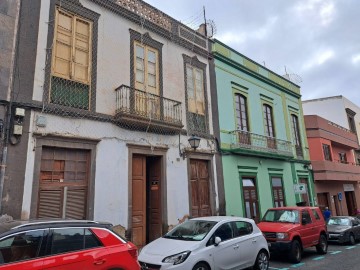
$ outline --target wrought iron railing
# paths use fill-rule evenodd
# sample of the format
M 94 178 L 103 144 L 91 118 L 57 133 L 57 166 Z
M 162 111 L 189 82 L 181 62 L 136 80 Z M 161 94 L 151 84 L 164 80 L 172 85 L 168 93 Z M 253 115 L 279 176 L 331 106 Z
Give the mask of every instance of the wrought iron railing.
M 182 125 L 182 109 L 181 102 L 162 97 L 151 93 L 135 89 L 126 85 L 122 85 L 116 89 L 116 114 L 121 114 L 130 115 L 134 117 L 139 117 L 178 125 Z
M 270 137 L 261 135 L 239 130 L 231 131 L 232 135 L 232 140 L 231 147 L 234 149 L 238 148 L 269 153 L 273 153 L 281 155 L 293 156 L 293 150 L 291 142 Z

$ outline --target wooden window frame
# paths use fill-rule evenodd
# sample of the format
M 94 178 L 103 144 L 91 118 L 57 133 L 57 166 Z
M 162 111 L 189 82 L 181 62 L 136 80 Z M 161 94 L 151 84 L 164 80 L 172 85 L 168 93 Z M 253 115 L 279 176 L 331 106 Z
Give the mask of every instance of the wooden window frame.
M 237 122 L 237 129 L 240 130 L 244 131 L 249 132 L 249 121 L 248 116 L 247 99 L 244 95 L 237 93 L 235 93 L 235 107 Z M 238 103 L 238 109 L 237 106 L 236 106 Z M 243 101 L 243 105 L 242 103 L 241 101 Z
M 271 106 L 267 104 L 263 104 L 263 113 L 265 124 L 265 132 L 266 136 L 273 138 L 275 138 L 276 137 L 275 132 L 275 130 L 273 118 L 273 113 L 272 106 Z
M 192 97 L 191 99 L 188 94 L 188 103 L 189 105 L 188 110 L 193 113 L 204 116 L 205 114 L 205 91 L 204 85 L 205 87 L 204 81 L 204 77 L 203 70 L 194 66 L 190 64 L 186 64 L 186 77 L 189 78 L 188 70 L 190 69 L 192 74 L 191 73 L 192 79 L 192 87 L 194 95 L 194 101 L 195 107 L 193 111 L 191 107 L 190 106 Z M 197 87 L 196 78 L 196 72 L 199 72 L 201 75 L 201 87 L 200 91 L 198 91 Z M 198 107 L 198 103 L 202 103 L 203 107 L 199 109 Z M 187 85 L 186 87 L 189 91 L 189 87 L 188 80 L 186 80 Z M 202 92 L 201 93 L 201 97 L 198 97 L 198 92 Z
M 301 139 L 299 125 L 298 116 L 294 114 L 291 114 L 292 123 L 294 139 L 294 142 L 296 146 L 301 147 Z
M 273 196 L 273 203 L 274 207 L 278 207 L 282 207 L 286 206 L 285 195 L 284 190 L 283 181 L 282 177 L 278 176 L 271 176 L 271 185 Z M 279 199 L 275 200 L 275 191 L 279 191 L 277 190 L 281 190 L 283 198 L 282 200 Z M 280 179 L 281 185 L 281 187 L 275 187 L 273 184 L 273 179 L 275 178 Z M 278 202 L 279 206 L 276 206 L 276 202 Z M 284 204 L 281 206 L 281 201 Z
M 55 63 L 56 55 L 55 53 L 52 54 L 52 58 L 51 73 L 53 76 L 62 78 L 68 80 L 81 83 L 87 85 L 91 88 L 91 81 L 92 59 L 92 39 L 93 25 L 92 21 L 86 19 L 80 16 L 71 13 L 57 6 L 55 17 L 55 24 L 54 39 L 53 44 L 56 51 L 57 45 L 60 25 L 59 27 L 59 14 L 61 13 L 71 18 L 72 24 L 71 41 L 70 48 L 71 46 L 70 65 L 70 76 L 65 76 L 57 72 L 54 67 Z M 87 23 L 89 26 L 89 36 L 87 46 L 88 44 L 88 59 L 87 76 L 88 80 L 83 80 L 75 79 L 75 66 L 79 64 L 75 62 L 76 44 L 77 36 L 76 27 L 77 21 L 81 21 Z

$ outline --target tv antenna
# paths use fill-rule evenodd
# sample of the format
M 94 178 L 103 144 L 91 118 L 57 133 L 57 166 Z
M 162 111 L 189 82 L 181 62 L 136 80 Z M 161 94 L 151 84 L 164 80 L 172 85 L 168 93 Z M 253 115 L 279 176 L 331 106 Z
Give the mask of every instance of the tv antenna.
M 208 20 L 206 19 L 205 6 L 203 6 L 203 12 L 205 27 L 205 36 L 209 38 L 211 38 L 215 35 L 216 31 L 216 26 L 214 21 L 212 20 Z
M 301 83 L 302 82 L 302 78 L 297 74 L 290 72 L 288 72 L 286 65 L 285 68 L 285 74 L 283 75 L 282 76 L 288 80 L 297 84 Z

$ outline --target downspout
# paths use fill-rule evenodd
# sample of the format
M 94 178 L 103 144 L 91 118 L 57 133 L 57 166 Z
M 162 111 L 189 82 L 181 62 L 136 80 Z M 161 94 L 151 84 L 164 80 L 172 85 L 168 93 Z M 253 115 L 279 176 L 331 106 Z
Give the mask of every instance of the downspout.
M 19 36 L 20 30 L 20 26 L 19 22 L 21 9 L 21 0 L 19 0 L 18 5 L 18 12 L 15 24 L 16 33 L 13 45 L 14 49 L 14 52 L 11 63 L 12 67 L 12 72 L 9 79 L 9 98 L 10 100 L 7 109 L 6 119 L 4 124 L 5 126 L 5 131 L 4 144 L 2 152 L 2 158 L 0 166 L 0 215 L 3 214 L 2 211 L 3 192 L 4 186 L 5 176 L 7 164 L 8 149 L 10 133 L 11 125 L 12 110 L 13 96 L 14 80 L 14 76 L 16 69 L 16 62 L 18 51 Z

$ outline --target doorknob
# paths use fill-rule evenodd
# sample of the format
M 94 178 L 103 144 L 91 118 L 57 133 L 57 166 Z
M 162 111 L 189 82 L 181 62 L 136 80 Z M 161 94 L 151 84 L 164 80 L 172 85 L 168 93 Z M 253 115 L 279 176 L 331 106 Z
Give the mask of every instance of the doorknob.
M 238 249 L 239 247 L 239 245 L 235 245 L 234 248 L 234 249 Z
M 94 262 L 94 265 L 101 265 L 105 263 L 107 261 L 104 259 L 100 259 L 102 260 L 98 260 Z

